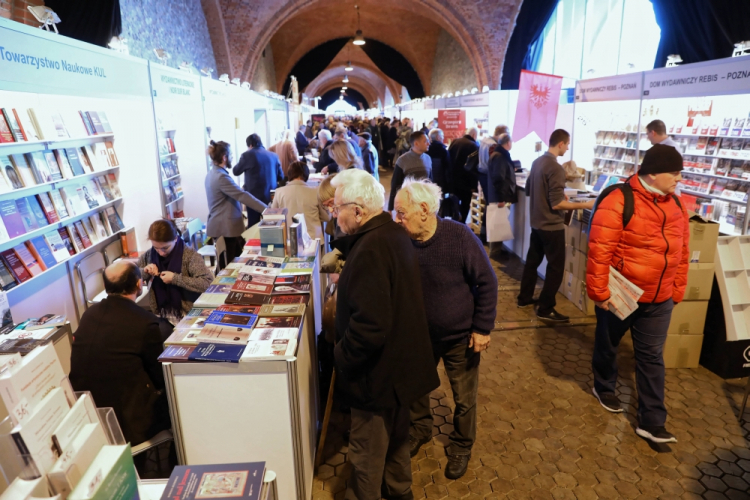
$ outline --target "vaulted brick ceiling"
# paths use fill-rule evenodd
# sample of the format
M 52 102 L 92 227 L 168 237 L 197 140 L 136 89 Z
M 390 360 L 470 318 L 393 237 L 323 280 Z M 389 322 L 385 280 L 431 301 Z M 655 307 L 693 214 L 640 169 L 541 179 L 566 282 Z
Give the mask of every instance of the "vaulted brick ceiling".
M 422 81 L 425 92 L 429 94 L 437 37 L 442 27 L 462 46 L 473 66 L 478 86 L 488 85 L 498 89 L 503 56 L 522 0 L 344 0 L 340 1 L 320 0 L 202 0 L 214 48 L 219 72 L 250 81 L 263 51 L 268 43 L 272 44 L 277 80 L 280 86 L 296 62 L 311 49 L 325 41 L 344 36 L 353 36 L 356 29 L 355 3 L 360 6 L 363 30 L 366 37 L 378 40 L 398 50 L 412 65 Z

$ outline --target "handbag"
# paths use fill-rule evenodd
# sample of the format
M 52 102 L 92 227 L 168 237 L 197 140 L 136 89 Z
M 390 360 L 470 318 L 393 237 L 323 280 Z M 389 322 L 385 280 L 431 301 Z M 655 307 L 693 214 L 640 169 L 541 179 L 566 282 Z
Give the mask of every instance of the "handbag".
M 473 152 L 468 156 L 464 166 L 464 170 L 468 172 L 477 173 L 478 171 L 478 165 L 479 159 L 478 154 L 478 150 Z
M 487 209 L 486 230 L 487 242 L 498 242 L 512 240 L 514 237 L 509 218 L 510 212 L 508 206 L 498 207 L 496 202 L 488 205 Z

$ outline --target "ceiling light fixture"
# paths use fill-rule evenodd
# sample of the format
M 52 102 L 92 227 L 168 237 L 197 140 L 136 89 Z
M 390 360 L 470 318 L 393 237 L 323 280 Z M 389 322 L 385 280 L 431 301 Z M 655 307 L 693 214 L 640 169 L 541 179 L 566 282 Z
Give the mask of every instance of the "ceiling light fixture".
M 349 88 L 346 86 L 342 86 L 342 90 L 345 90 Z
M 365 44 L 366 42 L 363 35 L 361 28 L 360 14 L 358 5 L 354 5 L 357 12 L 357 28 L 355 36 L 353 42 L 354 45 L 360 46 Z
M 353 71 L 354 68 L 353 67 L 350 60 L 348 61 L 347 62 L 347 66 L 345 67 L 345 71 Z
M 340 91 L 342 94 L 345 93 L 345 89 L 343 87 Z
M 347 83 L 349 82 L 348 75 L 345 75 L 344 79 L 342 81 L 343 83 Z

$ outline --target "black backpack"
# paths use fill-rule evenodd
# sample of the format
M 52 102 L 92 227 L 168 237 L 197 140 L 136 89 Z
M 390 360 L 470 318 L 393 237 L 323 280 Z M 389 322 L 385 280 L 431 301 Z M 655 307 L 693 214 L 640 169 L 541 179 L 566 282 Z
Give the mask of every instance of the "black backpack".
M 591 213 L 589 221 L 589 231 L 593 221 L 596 210 L 601 201 L 605 198 L 612 192 L 616 190 L 622 191 L 624 199 L 623 218 L 623 229 L 628 225 L 634 213 L 634 198 L 632 186 L 627 181 L 624 183 L 619 183 L 611 185 L 602 190 L 597 198 Z M 681 203 L 678 197 L 673 194 L 672 197 L 680 209 L 682 209 Z

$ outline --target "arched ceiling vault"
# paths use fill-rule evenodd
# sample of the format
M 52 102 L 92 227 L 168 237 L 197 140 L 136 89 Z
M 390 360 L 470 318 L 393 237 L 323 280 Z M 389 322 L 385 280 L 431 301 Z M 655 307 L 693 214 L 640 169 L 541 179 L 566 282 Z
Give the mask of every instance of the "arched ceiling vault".
M 272 44 L 278 80 L 283 80 L 293 66 L 307 51 L 327 40 L 344 36 L 353 36 L 356 26 L 355 2 L 360 6 L 364 36 L 384 42 L 404 55 L 419 75 L 426 93 L 430 91 L 430 79 L 439 29 L 444 29 L 460 44 L 469 58 L 474 69 L 478 86 L 488 85 L 498 89 L 502 59 L 522 0 L 344 0 L 337 2 L 318 0 L 202 0 L 209 24 L 213 23 L 205 5 L 214 6 L 218 3 L 223 23 L 223 37 L 229 50 L 226 55 L 216 51 L 219 72 L 227 72 L 244 80 L 251 80 L 263 51 L 268 44 Z M 221 29 L 210 29 L 212 40 L 222 37 Z

